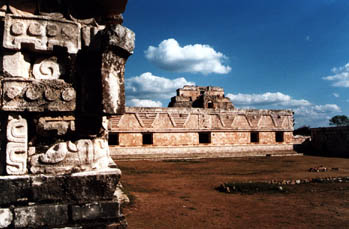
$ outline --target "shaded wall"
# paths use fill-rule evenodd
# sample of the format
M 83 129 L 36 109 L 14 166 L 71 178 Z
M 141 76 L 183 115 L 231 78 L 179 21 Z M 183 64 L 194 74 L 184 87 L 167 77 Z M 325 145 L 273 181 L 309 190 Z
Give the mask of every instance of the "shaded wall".
M 344 154 L 349 155 L 349 127 L 329 127 L 327 128 L 317 128 L 311 129 L 311 139 L 312 147 L 317 151 L 321 153 L 342 154 Z

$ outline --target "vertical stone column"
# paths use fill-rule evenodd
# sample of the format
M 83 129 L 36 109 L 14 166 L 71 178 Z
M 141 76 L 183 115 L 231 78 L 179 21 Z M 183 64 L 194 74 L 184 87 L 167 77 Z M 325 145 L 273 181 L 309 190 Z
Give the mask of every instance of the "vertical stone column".
M 27 151 L 28 145 L 28 128 L 27 121 L 20 116 L 12 116 L 10 115 L 8 119 L 7 129 L 6 134 L 7 141 L 6 152 L 6 170 L 7 174 L 12 175 L 23 175 L 27 173 L 27 163 L 28 155 Z
M 127 28 L 122 26 L 122 16 L 120 15 L 113 20 L 113 23 L 107 24 L 106 29 L 102 31 L 102 50 L 101 72 L 103 113 L 109 115 L 124 113 L 125 107 L 125 96 L 124 81 L 125 65 L 128 57 L 133 53 L 134 47 L 135 34 Z

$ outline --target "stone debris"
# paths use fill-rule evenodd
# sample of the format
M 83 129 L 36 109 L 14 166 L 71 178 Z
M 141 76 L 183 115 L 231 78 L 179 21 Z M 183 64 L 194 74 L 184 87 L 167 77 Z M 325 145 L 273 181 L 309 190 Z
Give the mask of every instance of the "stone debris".
M 312 168 L 311 168 L 307 171 L 312 172 L 328 172 L 329 171 L 328 168 L 327 168 L 322 165 L 320 165 L 320 166 Z

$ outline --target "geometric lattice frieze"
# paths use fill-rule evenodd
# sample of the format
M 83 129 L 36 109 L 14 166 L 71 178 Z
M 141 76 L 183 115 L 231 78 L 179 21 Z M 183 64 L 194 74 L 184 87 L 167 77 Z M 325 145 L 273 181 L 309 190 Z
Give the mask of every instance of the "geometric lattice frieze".
M 54 19 L 44 16 L 20 16 L 7 14 L 5 18 L 5 25 L 3 41 L 3 47 L 14 50 L 20 50 L 23 44 L 30 44 L 30 47 L 36 51 L 44 51 L 53 50 L 54 46 L 65 47 L 70 54 L 76 54 L 81 48 L 81 28 L 80 24 L 70 21 L 59 19 Z
M 183 128 L 185 124 L 189 118 L 189 114 L 185 113 L 169 113 L 170 116 L 174 122 L 176 127 L 181 128 Z
M 233 128 L 240 129 L 249 129 L 250 127 L 250 125 L 246 117 L 242 115 L 237 115 L 234 120 L 232 126 Z
M 141 126 L 148 128 L 152 127 L 152 125 L 154 121 L 158 114 L 156 113 L 137 113 L 136 115 L 140 120 L 139 119 Z
M 258 123 L 258 128 L 274 128 L 275 126 L 275 125 L 272 118 L 270 117 L 272 116 L 261 116 L 261 117 Z

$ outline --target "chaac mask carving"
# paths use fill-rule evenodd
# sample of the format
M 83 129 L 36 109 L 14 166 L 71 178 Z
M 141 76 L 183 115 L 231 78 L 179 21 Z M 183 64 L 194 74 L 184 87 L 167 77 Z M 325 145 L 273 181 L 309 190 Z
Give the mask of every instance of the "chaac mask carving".
M 0 106 L 2 123 L 1 127 L 3 142 L 1 146 L 2 152 L 1 169 L 2 174 L 14 175 L 47 173 L 52 174 L 63 174 L 82 171 L 95 171 L 112 170 L 116 167 L 109 154 L 108 139 L 108 116 L 123 113 L 125 109 L 124 80 L 125 64 L 129 56 L 133 53 L 135 36 L 133 32 L 122 25 L 123 20 L 122 16 L 128 0 L 71 1 L 57 0 L 48 1 L 40 0 L 10 0 L 0 2 L 0 37 L 2 38 L 0 60 L 1 105 Z

